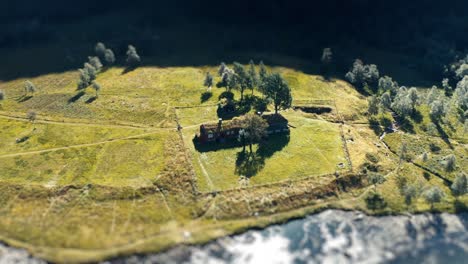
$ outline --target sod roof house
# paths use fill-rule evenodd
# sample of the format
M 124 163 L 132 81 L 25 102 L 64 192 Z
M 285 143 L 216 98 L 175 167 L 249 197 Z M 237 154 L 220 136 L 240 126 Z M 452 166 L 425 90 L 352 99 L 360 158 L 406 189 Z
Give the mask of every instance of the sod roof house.
M 220 118 L 217 123 L 212 123 L 202 124 L 200 127 L 199 138 L 200 142 L 223 142 L 229 139 L 237 138 L 239 132 L 242 128 L 236 118 L 232 120 L 228 121 L 224 121 Z M 270 115 L 263 115 L 262 117 L 268 124 L 267 133 L 270 134 L 289 132 L 288 121 L 281 115 L 277 115 L 274 114 Z

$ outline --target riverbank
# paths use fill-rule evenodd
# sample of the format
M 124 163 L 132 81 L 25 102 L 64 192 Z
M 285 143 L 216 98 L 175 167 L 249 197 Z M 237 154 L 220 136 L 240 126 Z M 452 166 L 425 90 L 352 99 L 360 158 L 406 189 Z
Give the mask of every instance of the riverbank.
M 369 216 L 357 211 L 325 210 L 325 211 L 278 225 L 273 225 L 261 230 L 250 230 L 241 234 L 218 239 L 201 246 L 179 246 L 160 254 L 150 254 L 110 260 L 103 263 L 121 264 L 126 263 L 257 263 L 263 262 L 270 263 L 296 263 L 313 262 L 356 263 L 463 263 L 468 256 L 468 213 L 452 214 L 447 213 L 433 214 L 427 213 L 415 215 L 380 216 Z M 25 251 L 0 245 L 0 263 L 22 263 L 33 264 L 46 263 L 41 260 L 30 257 Z

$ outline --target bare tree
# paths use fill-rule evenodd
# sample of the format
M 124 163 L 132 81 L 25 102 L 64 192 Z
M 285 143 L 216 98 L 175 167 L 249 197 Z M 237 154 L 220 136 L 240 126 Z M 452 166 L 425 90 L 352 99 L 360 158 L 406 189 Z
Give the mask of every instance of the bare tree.
M 35 128 L 35 122 L 37 118 L 37 113 L 35 111 L 31 110 L 27 112 L 26 118 L 33 124 L 34 130 Z
M 24 87 L 25 93 L 26 95 L 30 94 L 33 95 L 37 90 L 36 86 L 30 81 L 28 79 L 25 83 Z
M 92 86 L 96 93 L 96 98 L 98 98 L 99 94 L 99 93 L 101 90 L 101 86 L 95 81 L 93 81 L 92 84 Z

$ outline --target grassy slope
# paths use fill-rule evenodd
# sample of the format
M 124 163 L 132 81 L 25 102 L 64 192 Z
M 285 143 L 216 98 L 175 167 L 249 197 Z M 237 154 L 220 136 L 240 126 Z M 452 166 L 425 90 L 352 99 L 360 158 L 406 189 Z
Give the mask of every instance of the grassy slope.
M 341 173 L 341 177 L 312 177 L 300 179 L 305 175 L 335 172 L 337 163 L 345 161 L 338 125 L 327 122 L 322 117 L 290 111 L 284 113 L 295 127 L 286 146 L 265 160 L 265 166 L 258 174 L 250 179 L 250 186 L 266 183 L 273 183 L 267 186 L 244 188 L 217 193 L 194 195 L 194 185 L 198 185 L 199 191 L 212 190 L 204 180 L 196 159 L 206 156 L 204 163 L 213 180 L 215 189 L 228 189 L 239 187 L 239 179 L 233 166 L 238 149 L 224 149 L 217 152 L 198 153 L 193 148 L 191 140 L 200 123 L 215 119 L 212 106 L 223 89 L 213 88 L 213 97 L 201 104 L 200 95 L 206 89 L 200 86 L 206 71 L 215 72 L 215 67 L 143 67 L 122 75 L 122 68 L 112 68 L 100 74 L 97 80 L 103 88 L 101 95 L 96 101 L 86 103 L 94 94 L 90 91 L 72 103 L 69 99 L 76 95 L 75 86 L 76 73 L 72 72 L 42 76 L 31 79 L 41 90 L 30 99 L 21 103 L 23 79 L 1 83 L 0 88 L 6 90 L 9 99 L 2 104 L 2 115 L 23 117 L 32 108 L 40 114 L 37 129 L 32 133 L 31 124 L 22 120 L 0 118 L 0 125 L 6 136 L 1 138 L 0 171 L 0 238 L 8 243 L 27 248 L 35 254 L 59 262 L 74 260 L 78 262 L 101 259 L 122 254 L 157 251 L 182 242 L 194 243 L 229 234 L 254 226 L 262 226 L 328 207 L 363 210 L 369 213 L 420 212 L 430 208 L 421 198 L 410 209 L 404 205 L 397 184 L 400 177 L 442 187 L 447 193 L 444 202 L 436 205 L 437 210 L 454 211 L 458 208 L 446 185 L 435 174 L 426 179 L 420 169 L 408 163 L 397 169 L 397 157 L 382 144 L 367 125 L 354 125 L 365 120 L 366 100 L 342 80 L 324 81 L 322 77 L 305 74 L 296 70 L 280 67 L 269 69 L 281 72 L 290 84 L 296 100 L 322 99 L 335 100 L 339 113 L 345 118 L 344 132 L 355 173 L 365 161 L 368 151 L 379 157 L 382 172 L 386 174 L 387 181 L 378 188 L 387 201 L 389 207 L 371 212 L 364 203 L 365 194 L 373 190 L 366 187 L 366 180 L 351 174 Z M 185 142 L 180 139 L 174 129 L 176 113 L 184 127 Z M 455 149 L 459 156 L 461 170 L 466 166 L 466 147 L 462 145 Z M 385 139 L 391 148 L 398 148 L 398 135 L 390 135 Z M 2 155 L 47 149 L 51 151 L 6 157 Z M 13 143 L 16 137 L 31 135 L 30 139 L 21 144 Z M 174 110 L 173 106 L 203 106 L 209 106 Z M 92 146 L 67 147 L 87 143 L 100 143 Z M 191 238 L 183 238 L 184 230 L 192 234 Z M 421 133 L 421 140 L 425 145 L 428 139 Z M 466 196 L 459 201 L 466 205 Z M 293 182 L 281 181 L 286 179 L 298 180 Z M 191 170 L 194 165 L 196 174 Z

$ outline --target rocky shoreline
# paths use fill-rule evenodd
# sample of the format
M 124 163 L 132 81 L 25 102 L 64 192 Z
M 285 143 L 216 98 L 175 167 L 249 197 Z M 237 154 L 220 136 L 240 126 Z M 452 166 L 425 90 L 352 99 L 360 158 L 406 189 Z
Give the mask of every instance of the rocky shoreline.
M 403 215 L 395 216 L 368 216 L 358 212 L 350 212 L 338 210 L 326 210 L 326 211 L 280 225 L 275 225 L 262 230 L 252 230 L 236 236 L 221 238 L 202 246 L 180 246 L 163 253 L 135 256 L 110 260 L 103 263 L 110 264 L 151 263 L 335 263 L 463 263 L 468 257 L 468 213 L 456 214 L 443 213 L 439 214 Z M 47 262 L 32 257 L 25 251 L 0 245 L 0 264 L 8 263 L 41 264 Z

